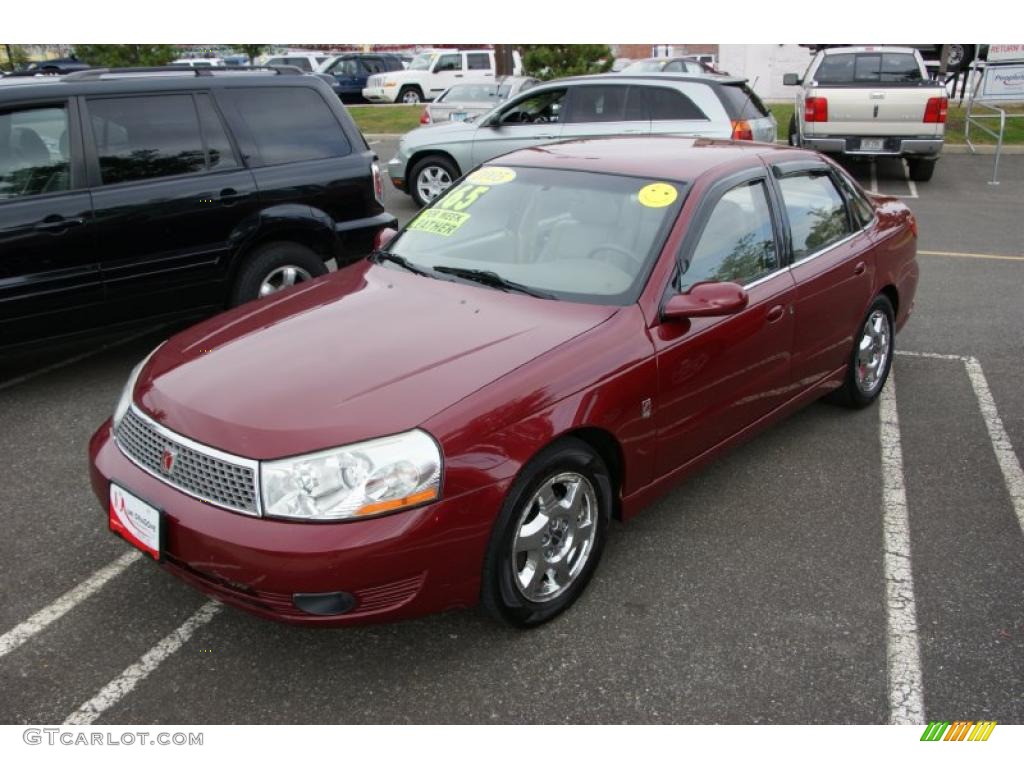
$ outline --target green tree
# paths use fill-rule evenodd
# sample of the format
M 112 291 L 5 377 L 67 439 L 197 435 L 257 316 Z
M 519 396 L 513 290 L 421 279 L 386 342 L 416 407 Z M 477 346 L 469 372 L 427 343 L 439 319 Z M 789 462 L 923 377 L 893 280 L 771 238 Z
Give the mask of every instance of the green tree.
M 4 45 L 5 60 L 4 69 L 14 70 L 27 63 L 28 59 L 23 50 L 20 46 L 9 44 Z
M 238 44 L 231 46 L 236 50 L 246 55 L 250 65 L 254 65 L 257 58 L 265 52 L 270 46 L 266 44 Z
M 82 44 L 74 46 L 75 55 L 80 60 L 92 66 L 109 68 L 128 67 L 163 66 L 178 57 L 174 46 L 161 44 L 136 44 L 114 45 Z
M 609 71 L 614 61 L 610 46 L 598 44 L 563 44 L 561 45 L 529 45 L 519 46 L 522 56 L 525 74 L 543 79 L 547 79 L 604 72 Z

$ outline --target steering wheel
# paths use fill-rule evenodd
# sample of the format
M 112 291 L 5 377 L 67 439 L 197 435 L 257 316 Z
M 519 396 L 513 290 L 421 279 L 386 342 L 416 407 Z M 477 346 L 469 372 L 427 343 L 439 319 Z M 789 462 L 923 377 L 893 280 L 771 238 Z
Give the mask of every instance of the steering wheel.
M 644 264 L 644 259 L 633 252 L 621 246 L 614 244 L 604 244 L 594 249 L 588 253 L 586 258 L 598 260 L 611 264 L 612 260 L 609 258 L 598 258 L 595 254 L 605 253 L 621 255 L 625 257 L 640 269 Z

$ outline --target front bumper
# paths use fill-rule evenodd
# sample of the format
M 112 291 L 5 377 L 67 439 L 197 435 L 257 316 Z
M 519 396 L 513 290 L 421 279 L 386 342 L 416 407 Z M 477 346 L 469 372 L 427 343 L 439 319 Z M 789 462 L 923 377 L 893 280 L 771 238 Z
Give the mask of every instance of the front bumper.
M 831 136 L 823 137 L 803 136 L 801 142 L 803 147 L 825 153 L 850 155 L 936 157 L 940 154 L 944 142 L 944 138 L 926 139 L 910 139 L 898 137 L 858 136 Z M 861 150 L 861 139 L 877 139 L 882 138 L 884 142 L 882 150 Z
M 107 508 L 111 480 L 165 512 L 165 538 L 160 566 L 217 600 L 266 618 L 299 625 L 340 626 L 409 618 L 475 604 L 479 597 L 481 569 L 490 531 L 510 481 L 495 484 L 419 508 L 371 519 L 336 523 L 294 522 L 243 515 L 213 506 L 174 489 L 128 460 L 114 442 L 109 419 L 92 437 L 89 448 L 91 485 L 103 508 Z M 310 614 L 295 606 L 295 594 L 344 592 L 355 598 L 352 607 L 344 614 L 327 616 Z
M 394 187 L 402 191 L 408 191 L 408 186 L 406 182 L 407 165 L 405 159 L 398 156 L 396 156 L 388 161 L 386 167 L 389 179 Z
M 361 92 L 363 97 L 370 102 L 379 103 L 394 103 L 397 93 L 397 89 L 387 89 L 383 87 L 365 87 Z

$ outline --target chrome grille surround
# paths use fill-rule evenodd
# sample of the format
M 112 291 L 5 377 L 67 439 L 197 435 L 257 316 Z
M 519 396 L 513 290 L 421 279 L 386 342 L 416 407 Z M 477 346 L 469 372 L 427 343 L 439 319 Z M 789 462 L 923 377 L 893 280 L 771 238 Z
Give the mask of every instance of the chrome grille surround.
M 209 504 L 252 516 L 260 516 L 258 479 L 259 471 L 258 461 L 229 454 L 191 440 L 160 425 L 144 414 L 132 404 L 114 431 L 115 441 L 122 453 L 140 468 L 168 485 Z M 162 457 L 167 447 L 177 452 L 169 475 L 162 472 Z

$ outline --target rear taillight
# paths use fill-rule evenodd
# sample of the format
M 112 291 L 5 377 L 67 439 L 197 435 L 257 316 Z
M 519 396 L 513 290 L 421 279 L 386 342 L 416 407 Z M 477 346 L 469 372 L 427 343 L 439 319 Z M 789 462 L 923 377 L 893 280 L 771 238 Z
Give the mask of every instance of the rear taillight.
M 431 123 L 431 118 L 428 109 L 425 107 L 420 117 L 419 122 L 422 125 L 426 125 Z
M 382 206 L 384 205 L 384 193 L 382 175 L 378 165 L 375 161 L 371 166 L 374 195 L 378 203 Z
M 753 132 L 749 122 L 745 120 L 732 120 L 732 134 L 731 138 L 734 140 L 740 140 L 753 141 L 754 139 Z
M 925 109 L 923 123 L 945 123 L 947 119 L 948 105 L 948 99 L 945 97 L 933 97 L 928 99 Z
M 804 116 L 805 122 L 828 122 L 828 106 L 827 99 L 823 97 L 808 97 L 805 101 L 805 112 Z

